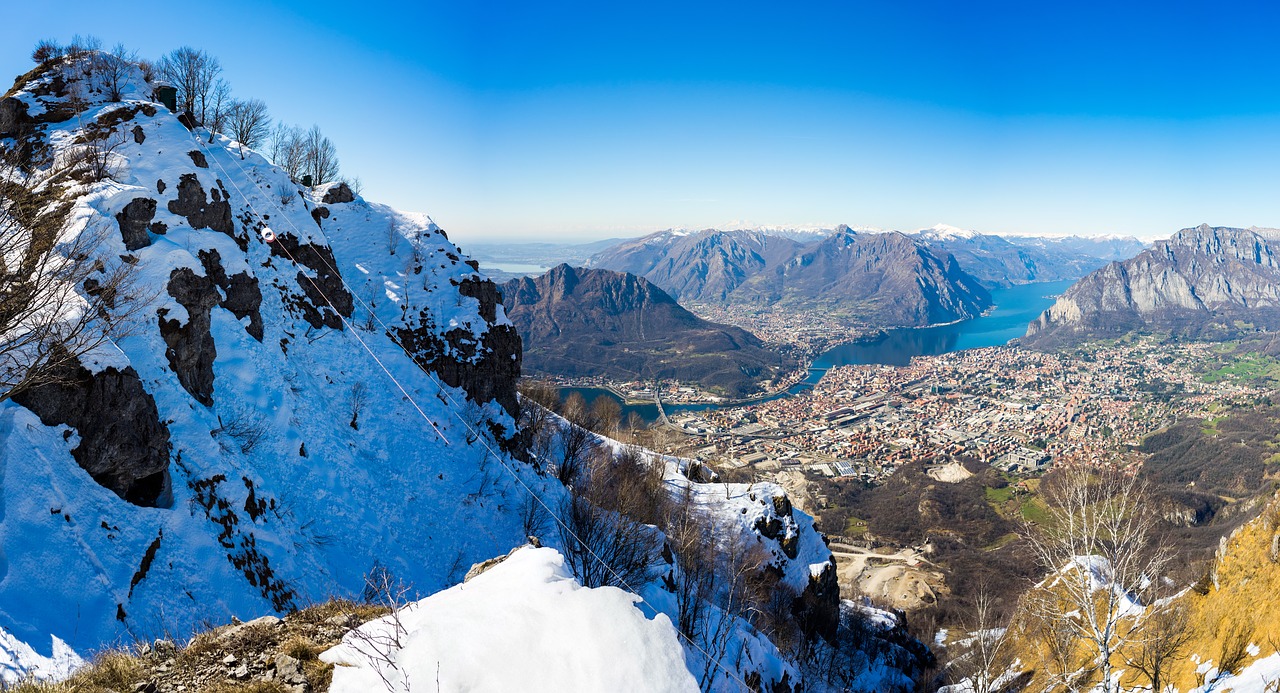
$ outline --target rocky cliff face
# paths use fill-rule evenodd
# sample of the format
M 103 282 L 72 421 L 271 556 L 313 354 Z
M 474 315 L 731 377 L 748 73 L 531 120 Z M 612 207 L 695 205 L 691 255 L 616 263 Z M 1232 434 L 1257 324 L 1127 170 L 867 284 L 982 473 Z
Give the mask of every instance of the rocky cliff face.
M 734 397 L 748 394 L 795 365 L 744 330 L 705 321 L 686 310 L 662 290 L 642 277 L 600 269 L 577 269 L 562 264 L 540 277 L 511 280 L 501 286 L 506 312 L 524 338 L 525 364 L 533 372 L 570 376 L 602 375 L 621 380 L 670 378 L 696 383 Z
M 1059 300 L 1029 326 L 1026 341 L 1033 344 L 1047 344 L 1097 336 L 1114 335 L 1133 330 L 1161 330 L 1189 336 L 1226 336 L 1256 329 L 1280 329 L 1280 268 L 1275 241 L 1254 230 L 1203 225 L 1182 230 L 1128 261 L 1111 263 L 1074 284 Z

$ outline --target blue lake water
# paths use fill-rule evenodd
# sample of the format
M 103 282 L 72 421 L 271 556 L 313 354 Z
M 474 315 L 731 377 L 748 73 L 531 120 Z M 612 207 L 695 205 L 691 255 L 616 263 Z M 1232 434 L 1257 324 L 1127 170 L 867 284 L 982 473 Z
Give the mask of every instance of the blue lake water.
M 806 378 L 784 392 L 756 401 L 763 402 L 796 394 L 812 387 L 831 367 L 874 364 L 897 366 L 908 365 L 912 357 L 942 354 L 961 350 L 1003 345 L 1025 334 L 1028 325 L 1074 282 L 1069 280 L 1021 285 L 991 291 L 996 307 L 986 315 L 960 322 L 923 328 L 905 328 L 888 330 L 886 336 L 876 341 L 847 344 L 832 348 L 815 359 Z M 620 399 L 604 388 L 579 388 L 562 388 L 561 397 L 568 397 L 570 393 L 577 392 L 590 401 L 602 395 Z M 657 419 L 657 408 L 655 404 L 639 405 L 623 405 L 623 418 L 633 410 L 648 422 Z M 717 407 L 711 404 L 684 405 L 663 404 L 668 415 L 683 411 L 702 411 Z

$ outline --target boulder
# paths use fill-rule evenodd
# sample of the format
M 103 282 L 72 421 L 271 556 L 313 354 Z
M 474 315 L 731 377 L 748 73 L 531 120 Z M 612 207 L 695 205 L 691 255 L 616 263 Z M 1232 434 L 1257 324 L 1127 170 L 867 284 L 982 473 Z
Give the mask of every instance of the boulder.
M 77 361 L 63 369 L 52 382 L 37 386 L 15 396 L 13 400 L 35 413 L 46 426 L 67 425 L 76 430 L 80 440 L 71 453 L 76 462 L 97 482 L 130 503 L 146 507 L 166 505 L 169 488 L 170 432 L 160 419 L 154 399 L 144 388 L 136 372 L 130 366 L 122 370 L 111 367 L 93 374 Z

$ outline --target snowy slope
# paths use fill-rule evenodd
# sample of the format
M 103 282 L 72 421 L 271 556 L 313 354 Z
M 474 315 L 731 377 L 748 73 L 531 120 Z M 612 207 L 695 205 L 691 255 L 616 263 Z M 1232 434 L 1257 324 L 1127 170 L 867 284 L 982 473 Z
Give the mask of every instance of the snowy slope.
M 69 426 L 45 425 L 32 411 L 11 401 L 0 404 L 0 629 L 47 657 L 52 636 L 83 652 L 123 639 L 189 633 L 198 623 L 250 617 L 358 591 L 375 559 L 425 595 L 458 581 L 469 564 L 503 552 L 524 540 L 512 507 L 516 493 L 503 463 L 537 490 L 548 483 L 500 451 L 492 431 L 514 432 L 514 420 L 495 399 L 514 398 L 514 391 L 468 401 L 469 393 L 422 369 L 374 323 L 373 329 L 343 323 L 323 301 L 307 294 L 314 279 L 335 297 L 344 290 L 319 261 L 329 247 L 355 300 L 350 323 L 369 322 L 359 302 L 370 302 L 390 330 L 413 326 L 421 338 L 420 360 L 459 372 L 494 355 L 518 362 L 518 353 L 498 354 L 483 340 L 506 323 L 500 305 L 487 317 L 481 300 L 463 294 L 459 283 L 482 280 L 431 220 L 362 201 L 322 204 L 324 189 L 304 190 L 252 151 L 243 162 L 229 140 L 199 144 L 175 116 L 148 100 L 139 75 L 121 103 L 93 102 L 79 118 L 37 125 L 36 136 L 66 150 L 82 127 L 125 108 L 131 116 L 118 127 L 132 133 L 116 151 L 114 180 L 76 186 L 63 193 L 74 204 L 72 233 L 91 225 L 108 229 L 104 258 L 136 257 L 140 284 L 155 291 L 154 303 L 132 335 L 117 342 L 92 370 L 125 365 L 135 370 L 167 433 L 170 489 L 153 508 L 136 506 L 94 481 L 71 455 L 81 437 Z M 167 321 L 195 329 L 191 313 L 173 294 L 175 272 L 206 279 L 212 270 L 257 280 L 262 339 L 251 334 L 254 318 L 205 304 L 213 347 L 211 392 L 205 394 L 176 375 L 161 326 Z M 152 221 L 166 225 L 163 234 L 146 231 L 146 247 L 127 250 L 116 216 L 140 197 L 157 201 Z M 64 102 L 45 76 L 17 94 L 35 115 Z M 185 175 L 197 185 L 205 215 L 173 213 Z M 370 393 L 356 429 L 350 425 L 353 387 Z M 227 433 L 223 424 L 234 420 L 261 437 L 251 446 Z M 230 234 L 197 224 L 223 226 L 214 201 L 229 199 Z M 293 252 L 320 270 L 280 257 L 284 237 L 293 237 Z M 201 299 L 225 300 L 228 290 L 206 284 Z M 282 238 L 270 247 L 258 232 L 265 222 Z M 393 220 L 399 225 L 392 256 L 386 231 Z M 421 247 L 416 261 L 410 239 Z

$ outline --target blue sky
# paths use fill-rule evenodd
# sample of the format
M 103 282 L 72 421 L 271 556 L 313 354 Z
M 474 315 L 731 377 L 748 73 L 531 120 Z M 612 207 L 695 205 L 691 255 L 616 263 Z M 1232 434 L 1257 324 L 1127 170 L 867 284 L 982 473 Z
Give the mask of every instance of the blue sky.
M 237 95 L 264 98 L 277 118 L 302 125 L 318 124 L 337 144 L 345 172 L 363 178 L 366 197 L 430 214 L 458 240 L 583 240 L 676 226 L 705 227 L 741 220 L 765 224 L 846 224 L 912 229 L 940 222 L 994 232 L 1164 235 L 1198 223 L 1280 226 L 1280 53 L 1274 46 L 1280 11 L 1264 4 L 1200 3 L 875 2 L 809 3 L 466 3 L 331 2 L 105 3 L 95 0 L 9 6 L 0 33 L 0 72 L 16 75 L 29 69 L 28 51 L 38 38 L 90 33 L 154 57 L 185 43 L 218 55 Z

